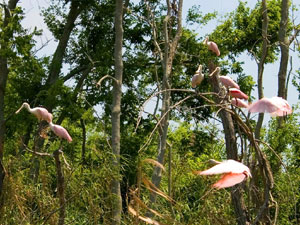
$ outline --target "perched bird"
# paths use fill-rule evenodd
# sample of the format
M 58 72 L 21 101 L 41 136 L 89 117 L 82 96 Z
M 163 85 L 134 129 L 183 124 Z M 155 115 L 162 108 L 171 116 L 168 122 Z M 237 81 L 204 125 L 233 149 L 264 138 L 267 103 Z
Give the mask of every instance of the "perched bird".
M 240 89 L 239 85 L 231 78 L 228 76 L 219 76 L 219 78 L 221 82 L 224 86 L 229 88 L 230 87 Z
M 207 45 L 208 49 L 212 51 L 218 56 L 220 55 L 220 52 L 216 43 L 211 41 L 208 41 L 208 37 L 207 36 L 203 42 L 203 44 Z
M 49 113 L 47 109 L 40 107 L 30 108 L 30 106 L 27 102 L 23 103 L 21 107 L 16 111 L 16 114 L 20 112 L 23 108 L 25 108 L 31 113 L 35 115 L 39 121 L 44 120 L 45 120 L 49 123 L 51 122 L 53 117 L 51 113 Z
M 72 142 L 72 139 L 67 130 L 63 127 L 59 125 L 54 124 L 51 122 L 50 121 L 49 125 L 51 129 L 55 134 L 61 138 L 65 139 L 69 142 Z
M 286 100 L 280 97 L 275 97 L 269 98 L 264 97 L 257 101 L 251 104 L 248 108 L 249 112 L 253 113 L 257 112 L 262 113 L 270 113 L 272 117 L 273 116 L 282 116 L 287 115 L 292 113 L 292 109 Z
M 202 65 L 199 65 L 199 66 L 197 70 L 193 76 L 192 79 L 192 88 L 194 88 L 198 85 L 200 85 L 204 78 L 204 75 L 202 73 Z
M 236 98 L 235 98 L 231 100 L 231 104 L 237 107 L 244 108 L 248 108 L 249 105 L 245 102 L 240 99 Z
M 223 174 L 221 178 L 217 183 L 213 184 L 213 187 L 218 189 L 230 187 L 242 182 L 249 177 L 252 177 L 251 173 L 249 168 L 243 164 L 234 160 L 230 159 L 222 162 L 214 166 L 207 170 L 203 171 L 195 171 L 192 173 L 199 175 L 210 175 Z
M 194 88 L 199 85 L 200 85 L 204 78 L 202 74 L 201 75 L 199 74 L 194 74 L 192 78 L 192 88 Z
M 231 97 L 236 98 L 243 99 L 247 100 L 248 98 L 248 96 L 240 90 L 236 88 L 229 88 L 229 93 Z

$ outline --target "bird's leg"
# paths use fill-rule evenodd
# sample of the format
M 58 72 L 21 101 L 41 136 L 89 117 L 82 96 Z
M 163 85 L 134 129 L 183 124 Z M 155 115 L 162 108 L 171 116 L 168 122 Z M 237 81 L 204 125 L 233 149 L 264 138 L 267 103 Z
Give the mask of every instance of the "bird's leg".
M 62 149 L 63 142 L 61 138 L 60 139 L 60 145 L 59 149 Z

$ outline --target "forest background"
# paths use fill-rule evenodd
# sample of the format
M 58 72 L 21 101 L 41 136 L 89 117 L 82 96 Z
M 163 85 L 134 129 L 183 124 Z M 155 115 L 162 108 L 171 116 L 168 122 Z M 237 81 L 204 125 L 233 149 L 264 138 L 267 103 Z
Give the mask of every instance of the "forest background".
M 245 224 L 299 224 L 300 150 L 299 116 L 297 102 L 300 90 L 299 53 L 299 2 L 286 0 L 238 1 L 169 1 L 92 0 L 86 1 L 72 0 L 30 1 L 8 0 L 0 4 L 0 202 L 0 224 Z M 230 105 L 225 91 L 213 77 L 218 77 L 216 67 L 220 68 L 220 75 L 227 75 L 236 80 L 251 102 L 263 97 L 279 96 L 288 100 L 295 113 L 281 118 L 272 118 L 263 114 L 255 115 Z M 242 162 L 251 169 L 252 178 L 231 188 L 217 190 L 210 188 L 218 177 L 200 177 L 193 174 L 193 170 L 203 170 L 211 166 L 209 159 L 222 161 L 231 158 Z M 34 107 L 41 106 L 47 108 L 53 115 L 53 122 L 66 128 L 74 140 L 70 143 L 61 140 L 51 132 L 46 121 L 39 121 L 25 110 L 14 114 L 24 101 Z M 197 88 L 191 88 L 191 79 L 200 64 L 205 78 Z M 206 36 L 218 44 L 221 53 L 218 57 L 202 43 Z

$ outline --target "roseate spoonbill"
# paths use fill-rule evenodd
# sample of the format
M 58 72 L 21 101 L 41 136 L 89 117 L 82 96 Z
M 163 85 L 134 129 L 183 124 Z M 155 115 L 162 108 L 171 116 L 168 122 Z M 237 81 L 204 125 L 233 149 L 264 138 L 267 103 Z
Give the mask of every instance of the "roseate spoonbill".
M 51 129 L 55 134 L 61 138 L 65 139 L 69 142 L 73 141 L 72 140 L 72 139 L 67 130 L 63 127 L 59 125 L 54 124 L 51 122 L 50 121 L 49 125 Z
M 194 88 L 198 85 L 200 85 L 204 78 L 204 75 L 202 73 L 202 65 L 199 65 L 199 66 L 197 70 L 193 76 L 192 79 L 192 88 Z
M 194 74 L 192 78 L 192 88 L 194 88 L 199 85 L 200 85 L 204 78 L 203 74 L 199 75 L 201 74 Z
M 239 85 L 231 78 L 228 76 L 219 76 L 219 78 L 222 84 L 227 87 L 231 87 L 235 88 L 240 89 Z
M 292 113 L 292 109 L 286 100 L 280 97 L 276 97 L 268 98 L 264 97 L 259 100 L 251 104 L 248 108 L 249 112 L 253 113 L 257 112 L 262 113 L 266 113 L 266 112 L 271 114 L 271 116 L 282 116 L 287 115 Z
M 229 88 L 229 93 L 231 97 L 236 98 L 243 99 L 247 100 L 248 98 L 248 96 L 240 90 L 236 88 Z
M 237 107 L 244 108 L 248 108 L 249 105 L 245 102 L 240 99 L 236 98 L 235 98 L 231 100 L 231 104 L 236 106 Z
M 17 114 L 24 108 L 25 108 L 31 113 L 35 115 L 39 121 L 44 120 L 45 120 L 49 123 L 51 122 L 53 117 L 51 113 L 49 113 L 47 109 L 40 107 L 30 108 L 30 106 L 27 102 L 23 103 L 21 107 L 16 111 L 16 115 Z
M 220 55 L 220 52 L 216 43 L 211 41 L 208 41 L 209 38 L 207 36 L 203 42 L 203 44 L 207 45 L 208 49 L 212 51 L 218 56 Z
M 222 162 L 214 166 L 207 170 L 203 171 L 194 171 L 194 174 L 201 175 L 208 175 L 223 174 L 221 178 L 217 183 L 213 184 L 213 187 L 218 189 L 230 187 L 242 182 L 249 177 L 252 177 L 251 173 L 249 168 L 243 164 L 234 160 L 230 159 Z

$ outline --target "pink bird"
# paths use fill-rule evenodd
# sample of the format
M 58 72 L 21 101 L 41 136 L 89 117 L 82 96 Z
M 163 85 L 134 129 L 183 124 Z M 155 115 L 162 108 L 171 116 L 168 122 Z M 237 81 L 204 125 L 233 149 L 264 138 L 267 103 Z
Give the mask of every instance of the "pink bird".
M 218 56 L 220 55 L 220 52 L 216 43 L 211 41 L 208 41 L 208 37 L 206 37 L 203 43 L 204 44 L 208 46 L 208 49 L 212 51 Z
M 275 111 L 276 112 L 271 113 L 271 116 L 284 116 L 288 115 L 292 113 L 292 109 L 290 105 L 288 104 L 287 100 L 286 100 L 281 97 L 274 96 L 276 97 L 271 97 L 272 101 L 277 102 L 277 103 L 280 107 L 281 108 Z
M 202 65 L 199 65 L 199 66 L 197 70 L 193 76 L 192 79 L 192 88 L 194 88 L 198 85 L 200 85 L 204 78 L 204 75 L 202 73 Z
M 282 116 L 287 115 L 292 113 L 292 109 L 286 100 L 280 97 L 276 97 L 268 98 L 264 97 L 259 100 L 251 104 L 248 108 L 249 112 L 253 113 L 257 112 L 262 113 L 270 113 L 272 117 L 273 116 Z
M 251 173 L 249 168 L 243 164 L 234 160 L 230 159 L 222 162 L 205 171 L 194 171 L 194 174 L 201 175 L 208 175 L 223 174 L 221 178 L 217 183 L 213 184 L 213 187 L 218 189 L 230 187 L 242 182 L 248 178 L 248 177 L 252 177 Z
M 231 87 L 235 88 L 240 89 L 239 85 L 233 80 L 228 76 L 219 76 L 219 78 L 222 84 L 227 87 Z
M 199 85 L 200 85 L 204 78 L 203 74 L 194 74 L 192 78 L 192 88 L 194 88 Z
M 59 125 L 54 124 L 51 122 L 50 121 L 49 125 L 51 129 L 55 134 L 61 138 L 65 139 L 69 142 L 72 142 L 72 139 L 67 130 L 63 127 Z
M 236 98 L 235 98 L 231 100 L 231 104 L 237 107 L 244 108 L 248 108 L 249 105 L 245 102 L 240 99 Z
M 247 100 L 248 98 L 248 96 L 244 93 L 238 89 L 236 88 L 229 88 L 229 93 L 231 97 L 236 98 L 243 99 Z
M 21 107 L 16 111 L 16 115 L 17 114 L 24 108 L 25 108 L 31 113 L 36 116 L 39 121 L 44 120 L 48 122 L 49 123 L 51 122 L 53 117 L 51 113 L 49 113 L 47 109 L 40 107 L 30 108 L 30 106 L 27 102 L 23 103 Z

